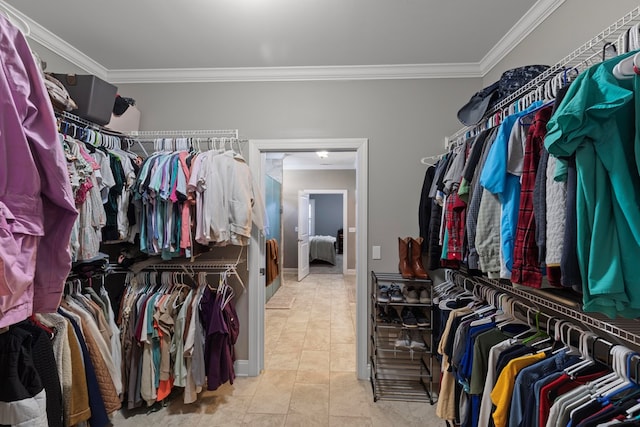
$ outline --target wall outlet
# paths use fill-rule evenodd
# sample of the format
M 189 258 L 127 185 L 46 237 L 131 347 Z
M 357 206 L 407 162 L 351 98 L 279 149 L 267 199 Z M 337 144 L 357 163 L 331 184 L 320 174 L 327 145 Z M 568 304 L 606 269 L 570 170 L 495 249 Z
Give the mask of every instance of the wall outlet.
M 381 259 L 381 247 L 379 246 L 372 246 L 372 259 L 377 260 Z

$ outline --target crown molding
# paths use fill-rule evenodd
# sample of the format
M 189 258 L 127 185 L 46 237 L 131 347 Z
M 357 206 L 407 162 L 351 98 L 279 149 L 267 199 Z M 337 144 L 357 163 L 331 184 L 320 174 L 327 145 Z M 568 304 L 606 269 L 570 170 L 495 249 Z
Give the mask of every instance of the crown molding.
M 450 64 L 414 64 L 392 65 L 358 66 L 291 67 L 257 67 L 235 68 L 159 69 L 110 70 L 107 77 L 110 82 L 123 84 L 130 83 L 167 83 L 190 82 L 249 82 L 355 80 L 416 79 L 443 78 L 467 78 L 482 77 L 477 63 Z
M 520 43 L 560 6 L 566 1 L 564 0 L 538 0 L 522 17 L 498 42 L 483 58 L 478 65 L 482 76 L 484 76 L 512 51 Z
M 82 69 L 105 80 L 109 71 L 105 67 L 59 37 L 26 15 L 14 8 L 3 0 L 0 0 L 0 7 L 16 17 L 27 25 L 28 30 L 26 34 L 29 38 Z
M 195 82 L 258 82 L 281 81 L 328 81 L 453 78 L 482 78 L 506 56 L 566 0 L 538 0 L 483 58 L 479 63 L 408 64 L 361 66 L 286 67 L 207 68 L 153 69 L 134 69 L 110 70 L 2 0 L 0 0 L 0 7 L 26 23 L 29 38 L 82 69 L 112 83 L 172 83 Z

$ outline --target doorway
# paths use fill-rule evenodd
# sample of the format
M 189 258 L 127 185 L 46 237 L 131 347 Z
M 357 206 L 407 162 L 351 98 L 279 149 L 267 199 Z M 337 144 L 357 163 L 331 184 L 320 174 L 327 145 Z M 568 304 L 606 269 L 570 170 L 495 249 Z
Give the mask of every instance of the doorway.
M 350 244 L 355 237 L 355 227 L 346 235 L 344 231 L 349 229 L 348 215 L 349 207 L 347 189 L 306 189 L 299 191 L 298 224 L 298 255 L 300 256 L 300 246 L 304 246 L 303 233 L 305 226 L 304 221 L 308 221 L 308 230 L 309 248 L 307 256 L 299 258 L 298 265 L 298 281 L 302 280 L 308 274 L 347 274 L 349 263 L 349 250 Z M 307 207 L 306 212 L 302 212 Z
M 249 161 L 252 173 L 259 188 L 264 188 L 264 176 L 266 152 L 304 152 L 320 150 L 347 151 L 356 151 L 356 229 L 360 231 L 356 235 L 355 254 L 356 292 L 356 368 L 358 379 L 368 379 L 367 349 L 367 238 L 367 191 L 368 171 L 367 159 L 368 139 L 307 139 L 303 140 L 251 140 L 249 144 Z M 249 348 L 248 375 L 257 376 L 264 367 L 264 303 L 265 299 L 264 254 L 264 236 L 254 231 L 249 251 L 249 277 L 251 285 L 249 289 Z

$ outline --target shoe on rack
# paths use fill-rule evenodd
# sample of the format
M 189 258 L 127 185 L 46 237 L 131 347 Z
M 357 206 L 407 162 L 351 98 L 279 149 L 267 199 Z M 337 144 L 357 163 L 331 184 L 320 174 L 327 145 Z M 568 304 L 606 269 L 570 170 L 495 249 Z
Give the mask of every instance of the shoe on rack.
M 378 290 L 377 301 L 383 303 L 387 303 L 391 300 L 390 299 L 389 293 L 390 289 L 388 285 L 380 285 Z
M 395 341 L 395 343 L 394 347 L 397 348 L 404 348 L 409 349 L 411 345 L 411 341 L 407 332 L 407 331 L 402 330 L 404 331 L 400 331 L 400 334 Z
M 420 290 L 419 299 L 419 303 L 424 304 L 431 304 L 431 298 L 429 294 L 429 290 L 425 287 L 422 287 Z
M 393 282 L 390 286 L 390 301 L 394 303 L 397 303 L 404 302 L 404 298 L 401 291 L 400 286 L 394 283 Z
M 386 313 L 390 323 L 399 325 L 402 324 L 402 320 L 396 308 L 394 307 L 389 307 Z
M 410 335 L 410 342 L 409 346 L 412 350 L 417 351 L 426 351 L 427 349 L 426 345 L 419 331 L 412 331 Z
M 380 306 L 378 306 L 378 312 L 376 316 L 376 320 L 381 323 L 391 323 L 391 320 L 388 315 L 384 307 Z
M 410 328 L 414 328 L 418 327 L 417 319 L 416 318 L 412 310 L 408 307 L 404 307 L 401 314 L 402 320 L 402 325 L 405 327 Z
M 417 289 L 413 286 L 405 286 L 404 291 L 404 297 L 407 303 L 414 304 L 420 303 L 419 302 L 419 298 Z
M 430 326 L 430 322 L 429 317 L 425 314 L 423 310 L 417 307 L 414 307 L 411 311 L 416 321 L 416 325 L 420 327 L 428 327 Z

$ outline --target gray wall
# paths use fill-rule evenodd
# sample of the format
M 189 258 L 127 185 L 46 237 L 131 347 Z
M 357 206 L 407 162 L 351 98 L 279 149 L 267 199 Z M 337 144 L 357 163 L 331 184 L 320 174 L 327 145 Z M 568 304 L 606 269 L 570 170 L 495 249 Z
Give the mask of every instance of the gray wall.
M 195 83 L 173 84 L 119 84 L 119 94 L 135 98 L 142 113 L 141 130 L 158 130 L 238 128 L 244 138 L 369 138 L 368 227 L 367 233 L 369 248 L 373 245 L 381 246 L 381 260 L 372 260 L 367 256 L 367 270 L 393 271 L 397 269 L 397 237 L 418 235 L 417 210 L 425 166 L 419 162 L 420 157 L 439 154 L 443 151 L 443 138 L 459 129 L 456 112 L 474 92 L 496 80 L 505 69 L 525 64 L 538 63 L 553 64 L 638 4 L 634 1 L 567 0 L 564 4 L 483 79 L 384 80 L 379 81 L 326 82 Z M 73 67 L 62 69 L 66 61 L 56 60 L 43 47 L 31 44 L 51 66 L 50 71 L 80 71 Z M 248 358 L 247 332 L 243 326 L 236 349 L 239 360 Z M 247 297 L 245 293 L 238 297 L 237 306 L 241 325 L 245 326 L 248 312 Z
M 440 154 L 444 149 L 444 137 L 461 127 L 456 117 L 457 110 L 481 84 L 479 79 L 422 80 L 327 82 L 287 82 L 192 84 L 153 84 L 119 85 L 119 93 L 135 98 L 142 113 L 141 130 L 238 128 L 244 138 L 369 138 L 369 174 L 368 233 L 369 245 L 381 245 L 382 259 L 368 261 L 368 270 L 395 271 L 397 267 L 397 236 L 418 236 L 417 212 L 421 187 L 426 166 L 418 160 L 424 156 Z
M 344 240 L 348 240 L 347 269 L 356 269 L 356 258 L 355 243 L 356 233 L 348 233 L 348 227 L 356 227 L 356 170 L 284 170 L 283 181 L 283 232 L 284 236 L 283 247 L 283 253 L 284 259 L 283 264 L 285 268 L 297 268 L 297 234 L 294 229 L 298 220 L 298 190 L 347 190 L 347 223 L 344 227 Z M 361 229 L 355 232 L 363 232 Z
M 336 194 L 312 194 L 309 198 L 315 200 L 315 235 L 327 235 L 336 237 L 338 228 L 343 228 L 343 199 L 342 195 Z
M 542 64 L 553 65 L 569 54 L 640 4 L 635 0 L 617 0 L 613 1 L 591 0 L 566 0 L 559 8 L 540 25 L 508 55 L 483 78 L 483 87 L 487 86 L 497 80 L 505 70 L 528 64 Z

